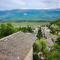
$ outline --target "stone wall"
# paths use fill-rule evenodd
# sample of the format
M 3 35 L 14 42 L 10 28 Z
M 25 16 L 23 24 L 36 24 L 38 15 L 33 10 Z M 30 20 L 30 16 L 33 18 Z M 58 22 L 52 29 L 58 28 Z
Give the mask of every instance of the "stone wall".
M 33 60 L 33 46 L 27 55 L 24 60 Z
M 33 45 L 36 39 L 36 36 L 34 34 L 30 33 L 16 32 L 18 33 L 15 33 L 6 37 L 5 37 L 1 39 L 0 40 L 0 60 L 33 60 Z

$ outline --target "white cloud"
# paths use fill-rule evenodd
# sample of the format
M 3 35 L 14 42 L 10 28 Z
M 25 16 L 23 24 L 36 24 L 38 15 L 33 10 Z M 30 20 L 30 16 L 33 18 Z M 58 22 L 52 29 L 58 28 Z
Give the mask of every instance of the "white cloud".
M 55 8 L 60 8 L 60 0 L 0 0 L 0 10 L 3 9 L 3 10 L 6 9 L 47 9 L 50 8 L 48 9 Z

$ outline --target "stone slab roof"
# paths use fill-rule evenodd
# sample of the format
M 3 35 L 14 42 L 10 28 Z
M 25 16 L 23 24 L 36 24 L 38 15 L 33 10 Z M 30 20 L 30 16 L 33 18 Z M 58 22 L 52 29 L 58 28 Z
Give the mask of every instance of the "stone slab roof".
M 31 48 L 36 39 L 35 35 L 31 33 L 28 33 L 18 32 L 16 33 L 15 33 L 11 35 L 4 38 L 0 39 L 0 60 L 24 60 L 24 59 Z

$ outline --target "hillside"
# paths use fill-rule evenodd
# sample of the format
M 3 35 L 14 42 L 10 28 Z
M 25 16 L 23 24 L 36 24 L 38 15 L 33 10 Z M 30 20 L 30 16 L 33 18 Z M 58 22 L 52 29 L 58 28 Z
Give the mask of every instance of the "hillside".
M 56 24 L 56 25 L 60 26 L 60 19 L 57 20 L 52 22 L 51 24 Z
M 2 22 L 7 21 L 19 21 L 17 22 L 26 21 L 50 21 L 60 18 L 60 9 L 56 9 L 44 10 L 30 10 L 32 9 L 28 10 L 30 9 L 25 10 L 27 9 L 23 10 L 16 9 L 14 10 L 10 10 L 0 11 L 0 22 L 4 21 Z

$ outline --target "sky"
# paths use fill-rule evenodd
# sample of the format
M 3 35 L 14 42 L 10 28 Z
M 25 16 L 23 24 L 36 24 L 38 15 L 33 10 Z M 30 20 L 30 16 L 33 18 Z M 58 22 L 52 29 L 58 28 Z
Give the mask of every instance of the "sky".
M 0 10 L 5 10 L 18 9 L 55 9 L 60 8 L 60 0 L 0 0 Z

